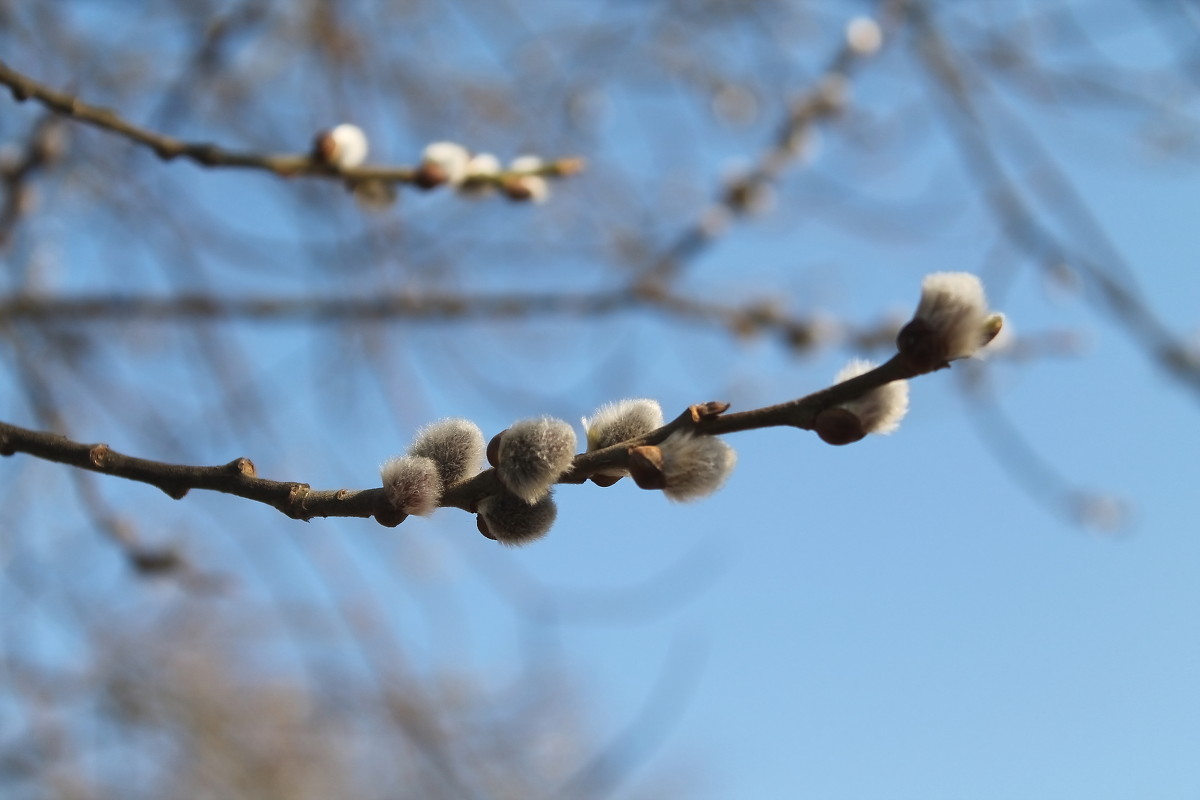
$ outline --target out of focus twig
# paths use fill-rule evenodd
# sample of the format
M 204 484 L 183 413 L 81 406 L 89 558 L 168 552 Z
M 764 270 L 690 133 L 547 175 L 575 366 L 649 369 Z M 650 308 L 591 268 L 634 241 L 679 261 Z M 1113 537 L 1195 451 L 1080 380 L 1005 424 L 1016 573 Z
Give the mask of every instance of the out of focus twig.
M 235 150 L 204 142 L 189 142 L 133 124 L 111 109 L 89 104 L 68 93 L 50 88 L 13 69 L 0 60 L 0 85 L 8 86 L 17 101 L 35 100 L 53 112 L 108 131 L 152 150 L 163 160 L 186 159 L 205 167 L 243 168 L 268 172 L 285 177 L 301 176 L 335 178 L 352 182 L 417 183 L 420 173 L 418 168 L 403 166 L 374 166 L 338 167 L 315 158 L 310 154 L 268 154 Z M 582 159 L 572 157 L 548 161 L 535 169 L 498 172 L 492 176 L 476 178 L 477 182 L 498 185 L 524 176 L 562 177 L 578 173 L 583 167 Z

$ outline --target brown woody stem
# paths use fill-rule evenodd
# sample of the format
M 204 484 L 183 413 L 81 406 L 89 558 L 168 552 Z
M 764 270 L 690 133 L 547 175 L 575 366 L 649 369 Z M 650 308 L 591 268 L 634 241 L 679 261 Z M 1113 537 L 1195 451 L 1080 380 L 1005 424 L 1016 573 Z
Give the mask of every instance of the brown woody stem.
M 257 477 L 253 462 L 243 457 L 221 466 L 187 466 L 123 455 L 104 444 L 84 444 L 62 436 L 0 422 L 0 455 L 23 454 L 152 485 L 178 500 L 193 488 L 221 492 L 268 504 L 290 517 L 307 521 L 315 517 L 376 517 L 381 524 L 394 525 L 401 521 L 388 504 L 382 488 L 314 490 L 306 483 L 273 481 Z M 598 451 L 576 455 L 571 469 L 559 478 L 559 483 L 580 483 L 606 468 L 625 467 L 631 447 L 658 444 L 676 431 L 688 430 L 700 435 L 721 435 L 754 429 L 783 426 L 811 429 L 816 415 L 824 409 L 844 403 L 886 383 L 919 375 L 923 371 L 898 355 L 881 366 L 852 379 L 790 402 L 732 414 L 722 413 L 726 404 L 712 403 L 691 406 L 673 421 L 639 438 Z M 473 511 L 481 498 L 504 491 L 492 468 L 447 489 L 439 505 Z

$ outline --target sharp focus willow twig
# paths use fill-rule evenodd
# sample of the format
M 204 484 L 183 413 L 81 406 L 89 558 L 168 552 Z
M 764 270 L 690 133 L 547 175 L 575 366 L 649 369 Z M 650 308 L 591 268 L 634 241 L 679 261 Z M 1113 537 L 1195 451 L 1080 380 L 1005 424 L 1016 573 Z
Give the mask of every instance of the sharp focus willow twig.
M 163 160 L 186 159 L 205 167 L 239 168 L 263 171 L 286 177 L 303 176 L 334 178 L 354 183 L 366 181 L 415 184 L 421 179 L 421 169 L 413 167 L 382 165 L 339 167 L 321 160 L 308 153 L 290 154 L 268 154 L 230 149 L 206 142 L 189 142 L 133 124 L 111 109 L 89 104 L 70 94 L 44 85 L 0 61 L 0 85 L 7 86 L 17 101 L 34 100 L 55 113 L 113 133 L 152 150 Z M 581 159 L 572 157 L 546 162 L 533 169 L 501 171 L 478 181 L 500 186 L 516 178 L 532 176 L 563 177 L 578 173 L 584 167 Z
M 0 422 L 0 455 L 24 453 L 43 459 L 148 484 L 179 500 L 192 488 L 223 492 L 270 505 L 290 517 L 305 520 L 317 517 L 375 517 L 381 524 L 392 526 L 404 520 L 386 498 L 383 488 L 314 490 L 307 483 L 269 480 L 258 477 L 252 461 L 242 457 L 220 466 L 187 466 L 123 455 L 104 444 L 80 443 L 52 433 L 36 431 Z M 722 435 L 746 430 L 783 426 L 810 430 L 819 412 L 849 401 L 883 385 L 931 371 L 899 355 L 875 369 L 805 397 L 771 406 L 726 415 L 726 403 L 708 403 L 691 406 L 674 420 L 644 436 L 601 450 L 575 456 L 570 469 L 559 478 L 558 483 L 581 483 L 602 470 L 625 465 L 631 448 L 660 443 L 673 433 L 684 430 L 706 435 Z M 492 468 L 447 488 L 438 505 L 474 511 L 479 500 L 504 490 Z

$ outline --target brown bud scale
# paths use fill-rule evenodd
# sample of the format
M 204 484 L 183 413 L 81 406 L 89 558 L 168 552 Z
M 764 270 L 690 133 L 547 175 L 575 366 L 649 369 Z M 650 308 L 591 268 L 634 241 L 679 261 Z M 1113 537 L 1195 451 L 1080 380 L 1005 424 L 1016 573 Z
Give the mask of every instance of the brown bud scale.
M 833 407 L 821 411 L 814 420 L 813 429 L 824 442 L 833 445 L 844 445 L 859 441 L 867 435 L 860 419 L 853 413 L 841 407 Z
M 497 541 L 497 539 L 490 531 L 482 514 L 477 514 L 477 528 L 482 535 L 493 541 Z
M 689 411 L 693 422 L 700 422 L 706 419 L 718 417 L 730 408 L 730 403 L 719 401 L 710 401 L 702 404 L 696 404 L 689 406 Z
M 493 467 L 499 466 L 499 451 L 502 438 L 507 431 L 507 428 L 494 436 L 489 442 L 486 448 L 486 461 Z
M 663 456 L 660 447 L 651 445 L 630 448 L 628 452 L 628 468 L 635 482 L 640 488 L 650 490 L 660 490 L 666 487 L 667 483 L 664 468 Z
M 437 164 L 429 163 L 424 163 L 415 171 L 413 181 L 416 186 L 423 190 L 430 190 L 446 182 L 448 178 L 445 170 Z
M 896 343 L 899 353 L 916 366 L 927 371 L 939 369 L 947 364 L 947 356 L 944 343 L 927 321 L 920 318 L 914 318 L 903 327 L 898 334 Z
M 598 486 L 605 488 L 612 486 L 620 480 L 622 476 L 618 475 L 606 475 L 598 474 L 590 476 L 589 480 Z

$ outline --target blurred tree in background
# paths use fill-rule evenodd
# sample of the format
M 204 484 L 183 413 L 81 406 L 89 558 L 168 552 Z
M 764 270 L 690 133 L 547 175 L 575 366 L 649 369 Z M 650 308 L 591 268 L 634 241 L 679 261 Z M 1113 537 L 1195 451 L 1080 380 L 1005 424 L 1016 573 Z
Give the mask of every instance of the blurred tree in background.
M 1079 329 L 1098 322 L 1183 395 L 1200 391 L 1200 365 L 1184 311 L 1152 301 L 1089 200 L 1104 191 L 1078 185 L 1077 165 L 1106 169 L 1193 170 L 1197 155 L 1198 15 L 1183 3 L 821 2 L 806 0 L 615 2 L 364 0 L 0 0 L 0 50 L 13 94 L 0 100 L 0 380 L 5 421 L 184 465 L 253 458 L 261 476 L 327 488 L 377 486 L 377 464 L 402 449 L 419 425 L 442 416 L 471 417 L 490 435 L 517 418 L 549 413 L 572 420 L 619 396 L 657 396 L 670 418 L 692 402 L 730 398 L 738 409 L 789 399 L 828 384 L 825 357 L 889 353 L 922 274 L 945 269 L 981 273 L 1000 308 L 1022 304 L 998 364 L 1066 358 L 1101 373 L 1107 358 L 1082 352 Z M 194 492 L 178 503 L 149 488 L 17 455 L 2 464 L 0 784 L 6 797 L 579 797 L 692 795 L 700 778 L 668 764 L 633 776 L 688 690 L 686 651 L 624 736 L 597 736 L 588 718 L 582 683 L 532 621 L 571 616 L 571 604 L 636 618 L 707 570 L 688 561 L 639 588 L 565 597 L 525 578 L 456 510 L 391 530 L 357 518 L 300 523 L 242 499 Z M 350 121 L 368 133 L 371 165 L 415 167 L 426 144 L 446 139 L 502 158 L 584 159 L 583 172 L 550 178 L 546 203 L 322 174 L 283 176 L 254 166 L 206 165 L 202 146 L 173 158 L 74 109 L 36 101 L 42 89 L 113 110 L 122 120 L 181 144 L 215 144 L 222 153 L 307 154 L 316 132 Z M 978 424 L 1003 464 L 1055 513 L 1102 528 L 1123 524 L 1119 501 L 1081 488 L 997 409 L 987 363 L 954 367 L 985 416 Z M 654 527 L 620 510 L 630 495 L 586 485 L 577 490 L 610 505 L 584 508 L 564 489 L 556 538 L 576 535 L 572 525 Z M 519 623 L 498 630 L 458 584 L 462 571 L 479 574 Z M 518 655 L 496 673 L 487 653 L 504 636 Z M 731 503 L 775 504 L 743 490 Z

